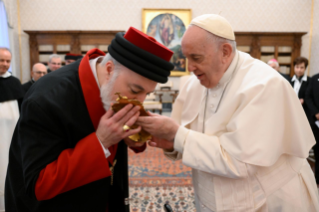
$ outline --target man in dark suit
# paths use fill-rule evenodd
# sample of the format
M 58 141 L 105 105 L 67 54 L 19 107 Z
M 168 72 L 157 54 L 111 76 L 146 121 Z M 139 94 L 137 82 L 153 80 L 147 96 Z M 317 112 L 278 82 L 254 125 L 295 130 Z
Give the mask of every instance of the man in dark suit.
M 302 104 L 304 111 L 307 116 L 307 117 L 309 121 L 308 112 L 309 114 L 307 104 L 305 101 L 305 99 L 306 91 L 310 81 L 310 77 L 308 77 L 305 73 L 306 68 L 307 70 L 308 63 L 308 59 L 304 57 L 297 57 L 294 61 L 294 71 L 295 75 L 292 78 L 290 82 L 293 88 L 298 96 L 299 99 L 301 104 Z
M 33 84 L 35 82 L 42 77 L 47 74 L 47 70 L 45 66 L 41 63 L 38 63 L 34 64 L 32 69 L 31 76 L 31 80 L 23 84 L 22 87 L 25 93 L 28 91 Z
M 319 74 L 315 74 L 311 79 L 308 86 L 307 91 L 306 89 L 305 101 L 308 107 L 309 111 L 308 118 L 317 143 L 319 142 Z M 316 163 L 315 166 L 315 174 L 317 186 L 319 187 L 319 147 L 317 144 L 313 147 L 315 156 Z

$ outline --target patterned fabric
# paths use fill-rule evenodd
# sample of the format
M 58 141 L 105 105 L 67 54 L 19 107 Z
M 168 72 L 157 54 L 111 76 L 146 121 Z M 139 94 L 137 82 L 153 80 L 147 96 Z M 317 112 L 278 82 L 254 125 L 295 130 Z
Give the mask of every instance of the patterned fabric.
M 130 186 L 139 187 L 150 187 L 163 186 L 163 185 L 171 187 L 172 186 L 192 186 L 191 175 L 191 168 L 188 167 L 182 164 L 182 161 L 172 161 L 164 157 L 163 151 L 157 148 L 149 147 L 144 151 L 146 152 L 140 154 L 136 154 L 130 150 L 128 154 L 129 154 L 129 176 Z

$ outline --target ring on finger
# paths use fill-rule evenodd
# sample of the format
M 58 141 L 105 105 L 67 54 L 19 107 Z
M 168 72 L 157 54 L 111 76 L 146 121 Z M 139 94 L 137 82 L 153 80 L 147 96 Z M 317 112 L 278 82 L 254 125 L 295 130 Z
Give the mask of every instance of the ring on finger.
M 124 125 L 123 128 L 123 132 L 127 132 L 131 129 L 130 128 L 128 125 Z

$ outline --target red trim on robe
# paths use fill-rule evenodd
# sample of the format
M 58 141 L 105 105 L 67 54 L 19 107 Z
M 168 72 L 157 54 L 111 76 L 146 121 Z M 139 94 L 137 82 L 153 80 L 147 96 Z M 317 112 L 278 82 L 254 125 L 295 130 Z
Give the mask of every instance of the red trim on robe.
M 38 201 L 47 200 L 52 198 L 60 194 L 84 185 L 104 178 L 110 176 L 111 172 L 109 168 L 109 164 L 105 157 L 105 155 L 97 138 L 95 133 L 92 133 L 78 142 L 74 148 L 70 148 L 62 151 L 57 160 L 47 165 L 40 173 L 35 186 L 35 194 Z
M 89 60 L 100 56 L 104 56 L 105 53 L 96 48 L 89 51 L 82 60 L 79 69 L 79 76 L 81 84 L 82 90 L 89 113 L 90 117 L 95 129 L 97 129 L 100 119 L 104 115 L 106 111 L 103 107 L 103 104 L 100 97 L 100 90 L 96 82 L 96 80 L 92 72 L 90 65 Z M 112 165 L 115 156 L 117 148 L 117 144 L 108 148 L 111 154 L 107 159 Z

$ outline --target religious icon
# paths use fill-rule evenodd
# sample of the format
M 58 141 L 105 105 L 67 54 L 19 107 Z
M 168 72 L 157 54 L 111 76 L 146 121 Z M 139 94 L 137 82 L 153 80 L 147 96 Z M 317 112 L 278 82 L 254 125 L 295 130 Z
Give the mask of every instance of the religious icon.
M 135 99 L 129 99 L 125 96 L 121 96 L 120 93 L 115 93 L 115 95 L 118 95 L 117 102 L 112 105 L 112 110 L 113 108 L 114 112 L 118 112 L 120 110 L 128 104 L 132 104 L 135 106 L 140 106 L 140 116 L 149 116 L 147 112 L 145 111 L 143 106 L 141 102 Z M 151 135 L 147 132 L 142 129 L 139 133 L 129 136 L 130 139 L 136 142 L 140 142 L 143 143 L 151 139 Z M 138 125 L 135 125 L 135 124 L 130 127 L 131 129 L 135 129 L 138 128 Z
M 185 75 L 189 74 L 187 68 L 186 61 L 186 57 L 182 54 L 181 45 L 182 38 L 186 30 L 186 26 L 189 24 L 191 16 L 191 11 L 186 9 L 184 10 L 173 10 L 165 9 L 161 10 L 151 9 L 143 9 L 143 31 L 148 35 L 155 38 L 159 42 L 174 52 L 170 62 L 174 63 L 174 70 L 170 76 L 178 76 Z

